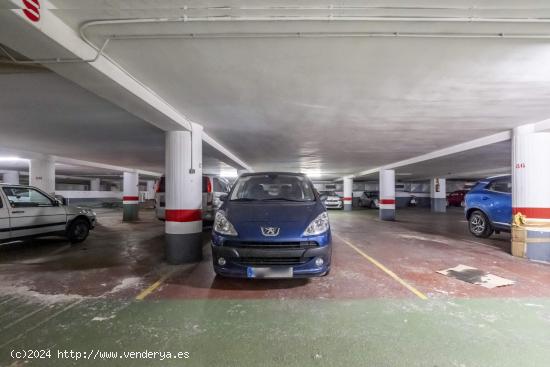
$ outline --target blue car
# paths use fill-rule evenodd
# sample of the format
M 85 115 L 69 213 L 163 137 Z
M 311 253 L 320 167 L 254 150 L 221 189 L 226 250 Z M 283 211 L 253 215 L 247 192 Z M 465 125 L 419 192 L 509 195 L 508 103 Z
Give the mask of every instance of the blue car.
M 494 232 L 498 233 L 501 231 L 510 231 L 512 218 L 511 175 L 487 178 L 478 182 L 466 196 L 465 201 L 465 212 L 469 225 L 470 232 L 476 237 L 487 238 Z
M 326 209 L 308 177 L 303 174 L 268 172 L 266 173 L 249 173 L 240 175 L 229 194 L 221 199 L 223 203 L 216 214 L 212 232 L 212 246 L 213 264 L 216 274 L 223 276 L 249 278 L 284 278 L 324 276 L 330 271 L 332 249 L 330 224 Z

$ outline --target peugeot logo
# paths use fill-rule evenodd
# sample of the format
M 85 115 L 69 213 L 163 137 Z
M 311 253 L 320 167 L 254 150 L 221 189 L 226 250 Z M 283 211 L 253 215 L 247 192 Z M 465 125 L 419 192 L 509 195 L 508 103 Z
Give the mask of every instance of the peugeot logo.
M 262 234 L 265 236 L 271 236 L 269 237 L 278 236 L 279 232 L 280 232 L 280 228 L 276 227 L 261 227 Z

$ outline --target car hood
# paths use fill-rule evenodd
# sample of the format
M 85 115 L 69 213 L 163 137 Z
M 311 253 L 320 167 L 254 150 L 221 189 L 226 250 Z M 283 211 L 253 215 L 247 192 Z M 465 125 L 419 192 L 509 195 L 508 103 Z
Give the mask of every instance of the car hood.
M 228 203 L 222 207 L 228 220 L 232 223 L 241 238 L 248 238 L 256 240 L 269 238 L 263 235 L 261 231 L 261 227 L 276 227 L 280 229 L 278 238 L 293 238 L 300 237 L 311 221 L 324 211 L 324 207 L 318 202 L 297 203 L 293 202 L 264 202 L 260 203 L 246 202 L 238 203 Z
M 336 200 L 340 200 L 342 199 L 338 196 L 327 196 L 326 200 L 330 200 L 332 201 Z

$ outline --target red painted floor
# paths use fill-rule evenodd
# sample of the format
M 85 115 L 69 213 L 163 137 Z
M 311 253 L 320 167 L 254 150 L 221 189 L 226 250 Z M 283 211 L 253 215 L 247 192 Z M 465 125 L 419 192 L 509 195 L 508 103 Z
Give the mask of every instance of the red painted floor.
M 339 238 L 345 239 L 391 270 L 406 282 L 431 298 L 480 297 L 550 297 L 550 265 L 535 263 L 509 255 L 509 234 L 501 234 L 487 240 L 477 240 L 469 234 L 460 209 L 452 210 L 446 214 L 437 214 L 421 209 L 398 210 L 398 222 L 379 222 L 376 211 L 330 212 L 334 241 L 332 273 L 327 277 L 304 280 L 248 280 L 216 278 L 211 268 L 209 247 L 205 245 L 205 260 L 198 264 L 174 267 L 162 263 L 163 241 L 163 223 L 157 221 L 151 211 L 142 211 L 140 222 L 131 224 L 121 223 L 121 213 L 117 211 L 106 211 L 100 215 L 98 227 L 84 244 L 72 247 L 60 239 L 45 239 L 24 243 L 0 246 L 0 295 L 19 293 L 35 296 L 48 295 L 100 296 L 110 298 L 133 298 L 165 274 L 174 272 L 163 284 L 149 295 L 149 299 L 351 299 L 374 298 L 415 298 L 414 294 L 363 257 Z M 488 289 L 443 276 L 435 272 L 459 264 L 469 265 L 515 281 L 515 285 L 493 289 Z M 209 236 L 205 232 L 205 244 Z

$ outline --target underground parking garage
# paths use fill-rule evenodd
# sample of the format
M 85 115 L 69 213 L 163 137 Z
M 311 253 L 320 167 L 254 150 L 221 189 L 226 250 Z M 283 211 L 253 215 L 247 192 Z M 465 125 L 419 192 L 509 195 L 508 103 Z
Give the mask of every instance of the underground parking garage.
M 152 1 L 8 0 L 0 8 L 0 366 L 63 366 L 68 365 L 173 366 L 547 366 L 550 358 L 550 95 L 548 6 L 536 1 L 411 2 L 399 1 Z

